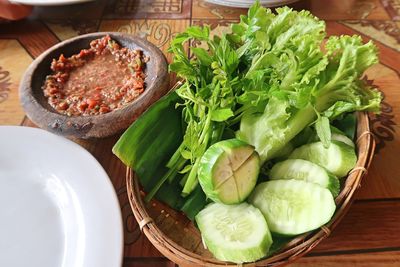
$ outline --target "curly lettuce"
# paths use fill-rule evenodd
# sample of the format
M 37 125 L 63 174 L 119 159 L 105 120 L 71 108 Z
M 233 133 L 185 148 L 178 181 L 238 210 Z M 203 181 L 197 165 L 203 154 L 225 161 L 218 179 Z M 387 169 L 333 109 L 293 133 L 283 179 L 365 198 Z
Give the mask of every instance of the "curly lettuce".
M 249 68 L 249 71 L 263 70 L 264 76 L 258 79 L 263 81 L 259 88 L 246 90 L 243 95 L 254 95 L 257 90 L 269 91 L 264 94 L 263 105 L 257 104 L 257 110 L 250 105 L 243 112 L 237 137 L 255 146 L 263 162 L 275 157 L 279 151 L 295 136 L 307 126 L 314 123 L 318 135 L 325 146 L 329 146 L 330 140 L 330 130 L 329 121 L 336 118 L 346 112 L 365 110 L 378 112 L 381 100 L 381 94 L 361 79 L 364 71 L 372 65 L 378 62 L 377 48 L 371 41 L 364 44 L 360 36 L 332 36 L 323 44 L 325 33 L 325 25 L 307 12 L 297 12 L 285 7 L 278 10 L 278 14 L 270 21 L 262 31 L 269 34 L 270 46 L 262 51 L 259 57 L 265 59 Z M 257 21 L 257 18 L 249 18 L 245 21 Z M 242 46 L 253 46 L 243 42 Z M 243 19 L 240 24 L 246 24 Z M 256 37 L 252 42 L 257 42 Z

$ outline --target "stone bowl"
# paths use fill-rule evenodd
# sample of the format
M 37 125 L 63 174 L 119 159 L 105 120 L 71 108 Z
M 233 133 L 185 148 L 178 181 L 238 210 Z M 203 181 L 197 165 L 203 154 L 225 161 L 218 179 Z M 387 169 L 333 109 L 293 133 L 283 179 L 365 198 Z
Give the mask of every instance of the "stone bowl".
M 57 44 L 50 48 L 33 61 L 26 71 L 19 86 L 20 101 L 29 119 L 41 128 L 60 135 L 79 138 L 101 138 L 113 135 L 121 132 L 125 129 L 144 111 L 153 103 L 166 93 L 169 89 L 169 79 L 167 62 L 162 52 L 153 44 L 148 41 L 132 35 L 122 33 L 110 32 L 97 32 L 83 35 L 69 39 Z M 146 63 L 146 67 L 144 71 L 146 75 L 145 82 L 146 85 L 145 90 L 138 98 L 123 107 L 104 114 L 88 116 L 68 116 L 59 113 L 49 105 L 44 95 L 42 87 L 46 78 L 51 72 L 50 66 L 53 58 L 57 58 L 62 54 L 67 57 L 79 53 L 80 50 L 88 48 L 91 41 L 105 36 L 108 35 L 123 47 L 142 50 L 144 55 L 148 56 L 151 59 Z

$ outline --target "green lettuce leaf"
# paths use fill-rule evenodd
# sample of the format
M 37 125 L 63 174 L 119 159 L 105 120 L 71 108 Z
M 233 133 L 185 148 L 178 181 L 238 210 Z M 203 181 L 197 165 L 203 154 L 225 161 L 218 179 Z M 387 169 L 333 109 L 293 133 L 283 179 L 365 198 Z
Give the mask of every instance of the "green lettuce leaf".
M 247 102 L 242 109 L 240 128 L 237 134 L 238 138 L 255 146 L 263 162 L 275 157 L 288 142 L 309 125 L 315 123 L 317 134 L 326 147 L 330 144 L 330 121 L 345 113 L 364 110 L 378 112 L 382 98 L 380 92 L 368 84 L 362 77 L 365 70 L 374 64 L 378 62 L 377 47 L 371 42 L 364 44 L 360 36 L 350 36 L 330 37 L 326 43 L 325 48 L 321 48 L 326 26 L 307 12 L 296 12 L 286 8 L 281 8 L 266 29 L 259 29 L 268 34 L 268 39 L 271 45 L 269 51 L 264 50 L 255 55 L 246 76 L 260 82 L 248 83 L 254 88 L 245 88 L 244 93 L 238 98 L 240 102 Z

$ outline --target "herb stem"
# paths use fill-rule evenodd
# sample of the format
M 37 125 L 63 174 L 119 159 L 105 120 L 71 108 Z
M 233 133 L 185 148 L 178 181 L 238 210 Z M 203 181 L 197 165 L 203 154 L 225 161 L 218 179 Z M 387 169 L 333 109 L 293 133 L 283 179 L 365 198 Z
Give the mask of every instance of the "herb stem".
M 178 167 L 185 164 L 187 160 L 182 157 L 179 161 L 178 160 L 175 167 L 174 165 L 172 169 L 171 167 L 166 173 L 156 184 L 152 189 L 146 196 L 145 199 L 144 197 L 145 202 L 149 202 L 154 196 L 158 191 L 164 183 L 167 180 L 172 179 L 169 177 L 175 177 L 178 172 Z

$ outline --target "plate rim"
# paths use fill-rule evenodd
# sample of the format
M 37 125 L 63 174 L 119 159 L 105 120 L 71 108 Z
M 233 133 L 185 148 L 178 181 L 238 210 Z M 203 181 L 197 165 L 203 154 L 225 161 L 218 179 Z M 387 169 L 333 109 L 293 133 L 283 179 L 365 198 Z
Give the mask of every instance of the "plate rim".
M 10 0 L 11 3 L 18 4 L 28 5 L 37 6 L 55 6 L 68 5 L 79 4 L 83 3 L 97 1 L 95 0 L 52 0 L 48 1 L 44 0 L 31 0 L 33 1 L 27 0 Z
M 78 158 L 80 153 L 80 155 L 90 161 L 91 165 L 97 169 L 99 176 L 95 178 L 98 179 L 103 180 L 103 185 L 110 194 L 107 193 L 107 200 L 117 216 L 113 219 L 114 223 L 110 224 L 113 238 L 112 242 L 109 240 L 105 240 L 103 244 L 111 244 L 116 249 L 115 258 L 115 266 L 122 266 L 124 254 L 124 231 L 121 207 L 116 190 L 109 176 L 103 167 L 95 157 L 88 151 L 80 145 L 68 139 L 49 132 L 39 128 L 23 126 L 7 125 L 0 125 L 0 132 L 9 131 L 14 134 L 16 132 L 29 138 L 38 134 L 44 136 L 47 140 L 51 140 L 51 143 L 58 143 L 65 147 L 66 146 L 80 152 L 75 154 Z M 92 194 L 94 199 L 100 198 L 104 199 L 104 195 L 96 194 Z M 104 213 L 103 209 L 97 209 L 96 213 L 99 214 Z M 85 191 L 92 192 L 96 191 L 91 189 Z M 88 253 L 84 255 L 93 255 L 93 253 Z M 87 239 L 87 234 L 83 236 Z M 106 253 L 104 257 L 109 257 Z M 99 257 L 96 253 L 95 258 Z M 93 258 L 93 256 L 89 256 L 89 258 Z M 64 178 L 63 178 L 63 180 L 69 180 Z M 97 236 L 101 236 L 99 233 Z

